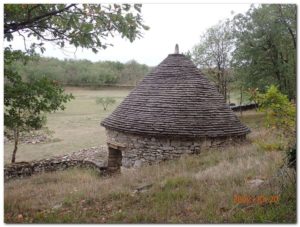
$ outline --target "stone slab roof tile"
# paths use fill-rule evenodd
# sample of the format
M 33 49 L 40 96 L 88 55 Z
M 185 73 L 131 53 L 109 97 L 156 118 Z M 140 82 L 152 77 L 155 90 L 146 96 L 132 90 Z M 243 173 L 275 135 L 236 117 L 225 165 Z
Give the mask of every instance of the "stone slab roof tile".
M 153 69 L 109 116 L 101 122 L 101 126 L 114 130 L 136 134 L 142 134 L 152 136 L 193 137 L 213 137 L 236 136 L 241 136 L 250 132 L 249 128 L 243 125 L 225 102 L 223 96 L 218 92 L 216 88 L 197 68 L 188 58 L 181 54 L 170 54 L 167 58 L 162 61 L 157 67 Z

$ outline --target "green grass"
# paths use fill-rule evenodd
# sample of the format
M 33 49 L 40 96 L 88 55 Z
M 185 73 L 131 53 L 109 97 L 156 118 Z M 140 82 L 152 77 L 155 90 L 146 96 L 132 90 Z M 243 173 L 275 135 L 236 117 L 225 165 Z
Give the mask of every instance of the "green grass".
M 252 141 L 271 143 L 276 140 L 272 131 L 259 127 L 253 128 L 247 143 L 229 146 L 225 148 L 205 150 L 198 155 L 184 155 L 180 159 L 168 161 L 156 165 L 146 166 L 138 170 L 131 169 L 125 170 L 119 175 L 108 178 L 100 177 L 91 170 L 74 169 L 58 172 L 35 175 L 29 178 L 12 181 L 5 183 L 4 192 L 5 223 L 296 223 L 296 198 L 295 177 L 290 169 L 284 169 L 283 174 L 278 170 L 282 167 L 285 150 L 267 151 Z M 262 204 L 235 204 L 234 195 L 255 196 L 279 196 L 279 202 Z M 249 112 L 244 115 L 247 122 L 253 125 L 258 124 L 257 119 L 262 116 L 253 112 Z M 258 187 L 249 187 L 248 180 L 256 178 L 262 179 L 266 182 Z M 136 193 L 135 189 L 141 185 L 149 184 L 153 185 L 145 191 Z
M 95 90 L 79 88 L 67 88 L 66 91 L 72 93 L 75 97 L 75 99 L 68 103 L 67 102 L 65 111 L 60 111 L 48 115 L 47 127 L 54 132 L 53 137 L 54 141 L 48 143 L 38 144 L 20 144 L 17 156 L 17 161 L 27 161 L 46 158 L 56 155 L 71 153 L 82 149 L 105 144 L 106 138 L 104 128 L 100 125 L 100 121 L 110 114 L 113 109 L 127 96 L 130 91 L 129 89 L 112 89 L 114 88 L 107 89 Z M 104 111 L 101 105 L 97 105 L 95 101 L 97 97 L 112 97 L 116 98 L 116 103 L 113 105 L 108 107 L 108 111 Z M 10 161 L 11 155 L 13 148 L 13 144 L 5 144 L 4 149 L 4 159 L 6 163 Z
M 74 88 L 70 87 L 66 88 L 66 92 L 72 93 L 75 97 L 75 99 L 66 104 L 66 108 L 64 111 L 60 111 L 47 115 L 47 126 L 53 133 L 51 142 L 39 144 L 20 144 L 17 153 L 17 161 L 28 161 L 52 157 L 54 155 L 59 155 L 71 153 L 82 149 L 106 144 L 106 137 L 104 128 L 99 123 L 114 110 L 129 93 L 131 89 L 109 88 L 96 89 L 82 88 Z M 108 107 L 108 111 L 104 111 L 101 105 L 96 104 L 96 97 L 113 97 L 116 99 L 116 103 Z M 13 148 L 13 144 L 4 144 L 4 162 L 9 164 Z M 236 97 L 236 91 L 231 94 Z
M 279 170 L 284 162 L 286 144 L 284 140 L 279 141 L 273 131 L 263 128 L 264 114 L 253 111 L 247 111 L 239 118 L 253 130 L 249 135 L 246 143 L 202 151 L 199 155 L 183 155 L 180 159 L 163 162 L 157 165 L 147 166 L 137 170 L 131 169 L 122 170 L 122 174 L 107 178 L 98 176 L 93 170 L 75 169 L 35 175 L 29 178 L 12 180 L 4 184 L 4 219 L 6 223 L 296 223 L 296 192 L 293 172 L 289 169 L 284 169 L 284 175 Z M 99 126 L 99 122 L 128 94 L 129 90 L 99 90 L 67 89 L 75 95 L 76 99 L 67 105 L 67 111 L 49 115 L 48 127 L 55 131 L 54 137 L 62 140 L 54 143 L 31 145 L 22 145 L 18 154 L 18 160 L 29 160 L 76 151 L 83 148 L 105 144 L 104 130 Z M 234 195 L 257 196 L 279 195 L 280 199 L 278 203 L 272 204 L 257 204 L 247 205 L 234 203 Z M 108 96 L 117 97 L 117 104 L 105 112 L 95 102 L 96 96 Z M 248 181 L 255 178 L 264 179 L 265 183 L 258 187 L 249 187 Z M 135 193 L 135 189 L 144 184 L 152 184 L 147 190 Z M 5 145 L 5 158 L 9 158 L 9 146 Z

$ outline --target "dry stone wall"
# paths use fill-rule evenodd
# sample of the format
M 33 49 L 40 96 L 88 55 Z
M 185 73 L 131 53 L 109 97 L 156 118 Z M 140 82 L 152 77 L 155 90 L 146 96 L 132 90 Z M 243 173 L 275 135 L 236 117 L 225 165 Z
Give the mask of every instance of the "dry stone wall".
M 107 174 L 107 150 L 103 147 L 94 147 L 87 149 L 83 149 L 68 155 L 58 156 L 51 158 L 28 162 L 19 162 L 12 164 L 8 164 L 4 166 L 4 180 L 7 181 L 11 179 L 17 178 L 21 178 L 33 175 L 38 173 L 45 172 L 49 172 L 68 169 L 69 168 L 77 167 L 86 168 L 90 168 L 94 169 L 101 174 Z
M 183 139 L 175 138 L 168 138 L 146 137 L 138 135 L 131 134 L 127 134 L 113 130 L 106 129 L 107 139 L 108 144 L 119 146 L 122 153 L 122 167 L 139 167 L 144 164 L 150 164 L 166 160 L 177 158 L 184 154 L 196 154 L 208 148 L 220 146 L 227 144 L 233 141 L 239 141 L 243 140 L 246 136 L 242 136 L 233 138 L 226 137 L 213 139 L 212 138 L 208 139 L 199 139 L 181 138 Z

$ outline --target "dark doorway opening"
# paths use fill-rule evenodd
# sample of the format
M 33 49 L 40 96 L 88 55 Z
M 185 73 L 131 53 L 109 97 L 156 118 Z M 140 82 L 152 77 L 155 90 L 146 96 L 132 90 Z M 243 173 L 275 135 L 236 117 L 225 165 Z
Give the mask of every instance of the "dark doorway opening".
M 115 172 L 120 172 L 122 163 L 122 154 L 121 150 L 110 147 L 107 149 L 109 150 L 108 159 L 108 167 L 110 171 Z

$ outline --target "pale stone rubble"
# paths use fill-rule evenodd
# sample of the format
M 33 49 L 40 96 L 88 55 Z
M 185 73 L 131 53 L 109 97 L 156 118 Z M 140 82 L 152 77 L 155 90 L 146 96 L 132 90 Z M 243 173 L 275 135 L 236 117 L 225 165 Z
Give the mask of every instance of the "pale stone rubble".
M 93 168 L 101 174 L 105 174 L 107 167 L 107 150 L 105 145 L 100 147 L 94 147 L 87 149 L 83 149 L 79 151 L 66 155 L 58 156 L 51 158 L 34 161 L 28 162 L 20 162 L 13 164 L 6 164 L 4 167 L 4 180 L 6 181 L 15 178 L 22 178 L 34 174 L 44 172 L 48 172 L 60 170 L 63 170 L 74 167 Z
M 50 136 L 44 133 L 36 133 L 30 132 L 32 133 L 23 133 L 21 134 L 19 139 L 19 143 L 31 144 L 35 144 L 51 142 L 52 140 Z M 4 143 L 14 143 L 14 141 L 13 136 L 7 133 L 4 136 Z

